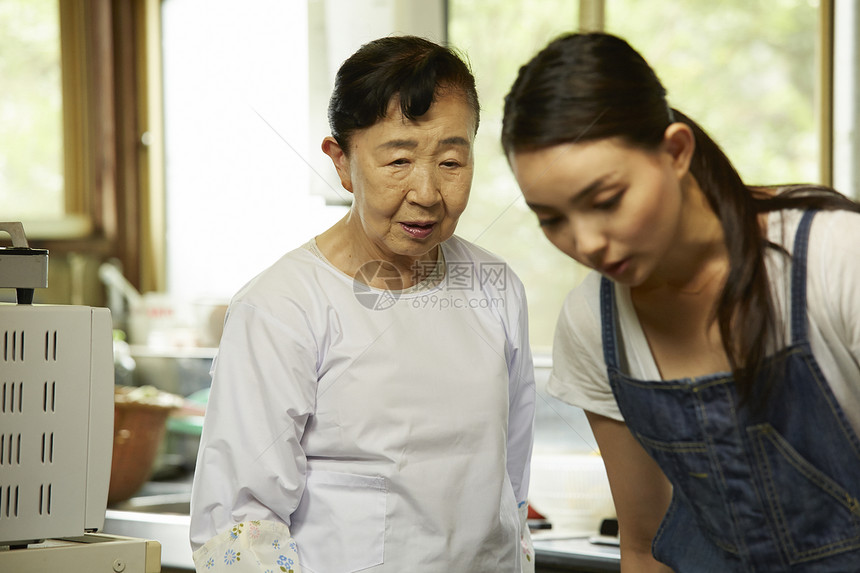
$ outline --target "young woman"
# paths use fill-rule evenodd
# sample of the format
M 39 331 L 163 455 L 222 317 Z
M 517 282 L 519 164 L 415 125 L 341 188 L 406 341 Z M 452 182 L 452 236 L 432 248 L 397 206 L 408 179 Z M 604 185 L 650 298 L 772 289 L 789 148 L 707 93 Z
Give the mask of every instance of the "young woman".
M 830 189 L 817 186 L 750 187 L 743 183 L 727 157 L 696 123 L 667 104 L 663 86 L 643 58 L 623 40 L 606 34 L 573 34 L 555 40 L 523 67 L 506 100 L 502 141 L 522 192 L 550 241 L 570 257 L 595 270 L 567 298 L 557 326 L 550 393 L 586 411 L 605 461 L 619 519 L 623 572 L 666 571 L 666 565 L 679 572 L 786 571 L 845 572 L 860 569 L 860 217 L 860 206 Z

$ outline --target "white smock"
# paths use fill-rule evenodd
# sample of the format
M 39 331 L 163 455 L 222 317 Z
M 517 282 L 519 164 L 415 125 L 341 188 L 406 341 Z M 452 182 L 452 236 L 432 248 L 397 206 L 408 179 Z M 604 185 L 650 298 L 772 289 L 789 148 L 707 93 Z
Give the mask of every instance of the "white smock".
M 455 236 L 442 244 L 444 280 L 403 291 L 372 290 L 336 269 L 310 244 L 289 253 L 245 286 L 231 302 L 218 355 L 213 366 L 213 380 L 194 478 L 191 511 L 191 541 L 197 570 L 341 572 L 518 572 L 533 566 L 533 554 L 525 520 L 533 430 L 535 391 L 524 290 L 520 281 L 501 259 Z
M 807 309 L 810 345 L 813 353 L 838 402 L 856 431 L 860 432 L 860 279 L 860 214 L 847 211 L 823 211 L 816 214 L 811 226 L 808 248 L 807 273 Z M 600 275 L 592 272 L 566 299 L 558 321 L 553 348 L 553 368 L 548 384 L 548 392 L 561 400 L 584 409 L 620 421 L 624 421 L 609 385 L 602 350 L 599 295 Z M 660 374 L 632 303 L 629 288 L 616 284 L 615 291 L 625 359 L 625 372 L 639 380 L 660 380 Z M 782 341 L 790 340 L 790 299 L 791 265 L 784 254 L 769 248 L 765 259 L 778 321 L 782 326 Z M 803 212 L 797 209 L 768 213 L 768 240 L 792 251 L 795 233 Z

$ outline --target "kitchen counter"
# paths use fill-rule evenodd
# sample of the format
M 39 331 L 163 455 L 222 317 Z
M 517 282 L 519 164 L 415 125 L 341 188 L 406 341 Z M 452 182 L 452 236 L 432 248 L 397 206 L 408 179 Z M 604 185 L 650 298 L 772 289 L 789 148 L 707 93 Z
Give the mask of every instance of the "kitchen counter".
M 111 506 L 107 509 L 104 531 L 116 535 L 157 540 L 162 546 L 161 565 L 171 571 L 194 571 L 188 539 L 190 487 L 190 476 L 186 479 L 165 482 L 159 481 L 148 482 L 134 498 Z M 615 572 L 620 570 L 619 547 L 591 543 L 587 537 L 565 537 L 563 533 L 548 531 L 536 531 L 533 538 L 536 554 L 536 573 L 543 573 L 565 571 L 571 573 L 592 573 Z
M 191 474 L 175 481 L 150 481 L 131 499 L 107 507 L 103 532 L 131 537 L 157 540 L 161 545 L 161 564 L 165 571 L 193 571 L 194 567 L 189 540 Z
M 536 573 L 544 573 L 565 571 L 571 573 L 591 573 L 614 572 L 620 571 L 620 555 L 618 546 L 591 543 L 587 537 L 577 537 L 563 538 L 537 535 L 533 541 L 536 554 Z

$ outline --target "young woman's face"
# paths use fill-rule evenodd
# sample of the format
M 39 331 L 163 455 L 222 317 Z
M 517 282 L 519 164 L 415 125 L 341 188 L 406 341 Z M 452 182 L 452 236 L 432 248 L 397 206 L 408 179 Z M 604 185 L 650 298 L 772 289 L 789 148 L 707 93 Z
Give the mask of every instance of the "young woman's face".
M 509 158 L 513 171 L 528 205 L 534 211 L 545 234 L 554 245 L 570 257 L 615 281 L 633 287 L 644 283 L 665 259 L 681 230 L 681 214 L 684 200 L 681 179 L 686 171 L 686 164 L 681 166 L 665 144 L 655 151 L 649 152 L 623 145 L 620 140 L 613 138 L 591 142 L 563 144 L 535 151 L 511 154 Z
M 360 240 L 368 239 L 376 256 L 387 258 L 406 257 L 420 257 L 429 253 L 454 233 L 458 220 L 467 205 L 473 174 L 473 144 L 475 132 L 475 115 L 465 98 L 457 94 L 447 94 L 437 98 L 426 113 L 415 121 L 404 117 L 396 100 L 391 103 L 387 117 L 367 128 L 358 131 L 350 139 L 348 154 L 332 155 L 344 186 L 354 194 L 353 212 Z

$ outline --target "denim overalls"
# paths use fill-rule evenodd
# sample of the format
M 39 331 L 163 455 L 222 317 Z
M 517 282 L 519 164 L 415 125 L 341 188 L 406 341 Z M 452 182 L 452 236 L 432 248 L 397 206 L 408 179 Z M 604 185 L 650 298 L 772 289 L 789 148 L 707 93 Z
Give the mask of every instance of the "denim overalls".
M 857 573 L 860 569 L 860 441 L 840 408 L 812 353 L 807 336 L 806 297 L 806 249 L 813 212 L 804 213 L 795 238 L 791 286 L 791 344 L 780 353 L 786 356 L 786 374 L 775 385 L 765 405 L 756 410 L 740 404 L 730 372 L 670 381 L 636 381 L 620 371 L 614 288 L 605 277 L 601 285 L 601 305 L 603 348 L 612 390 L 629 430 L 660 466 L 673 485 L 673 499 L 651 547 L 656 558 L 674 568 L 677 573 L 784 572 Z

